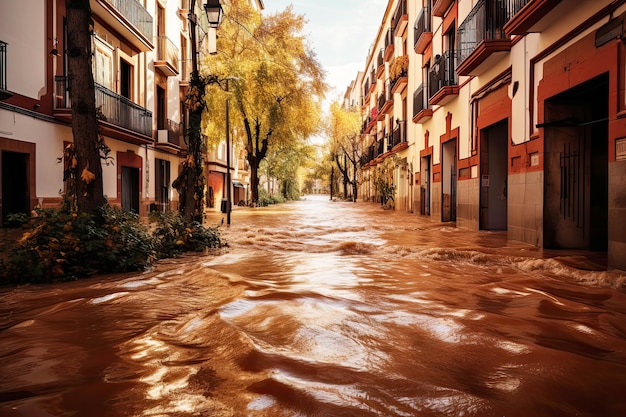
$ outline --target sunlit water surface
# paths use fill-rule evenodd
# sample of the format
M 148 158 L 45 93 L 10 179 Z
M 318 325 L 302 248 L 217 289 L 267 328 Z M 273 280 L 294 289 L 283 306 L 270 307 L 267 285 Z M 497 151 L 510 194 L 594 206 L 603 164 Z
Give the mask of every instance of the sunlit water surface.
M 520 243 L 507 242 L 504 232 L 471 232 L 409 214 L 384 210 L 372 203 L 329 202 L 327 197 L 318 197 L 267 208 L 235 210 L 230 227 L 220 227 L 229 247 L 218 254 L 188 257 L 162 262 L 150 272 L 96 278 L 70 283 L 0 290 L 0 416 L 325 416 L 626 416 L 626 297 L 623 272 L 597 270 L 598 259 L 579 251 L 546 253 Z

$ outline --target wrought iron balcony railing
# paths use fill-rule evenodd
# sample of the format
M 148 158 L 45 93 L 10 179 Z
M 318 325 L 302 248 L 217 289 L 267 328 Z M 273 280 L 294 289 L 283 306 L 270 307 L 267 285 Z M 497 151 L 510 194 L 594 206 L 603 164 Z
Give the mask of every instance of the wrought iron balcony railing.
M 414 31 L 414 41 L 416 45 L 420 38 L 421 35 L 432 31 L 431 26 L 431 19 L 432 21 L 430 7 L 426 6 L 427 7 L 423 7 L 415 22 Z
M 458 78 L 455 71 L 456 65 L 455 61 L 456 55 L 453 51 L 446 51 L 442 55 L 435 58 L 435 61 L 429 72 L 429 98 L 432 98 L 441 88 L 448 86 L 454 86 L 458 85 Z
M 384 48 L 381 48 L 377 56 L 377 67 L 382 67 L 380 66 L 384 65 Z
M 146 38 L 152 40 L 153 36 L 153 18 L 143 5 L 136 0 L 104 0 L 114 8 L 122 15 Z
M 158 61 L 165 62 L 171 66 L 174 70 L 179 71 L 179 50 L 170 39 L 165 36 L 158 36 L 157 49 L 157 55 L 156 60 Z
M 428 109 L 429 107 L 428 101 L 425 92 L 425 84 L 421 84 L 415 91 L 413 95 L 413 117 L 415 117 L 420 111 Z
M 148 110 L 138 105 L 127 98 L 115 93 L 99 84 L 95 83 L 95 103 L 99 118 L 102 120 L 123 128 L 151 137 L 152 135 L 152 113 Z M 67 76 L 55 76 L 56 88 L 56 94 L 55 109 L 71 109 L 71 102 L 69 96 L 69 91 L 71 87 Z
M 384 46 L 385 52 L 389 46 L 394 46 L 394 38 L 393 33 L 391 28 L 387 30 L 385 37 L 385 48 Z
M 391 25 L 392 31 L 396 32 L 395 31 L 397 26 L 404 15 L 407 15 L 407 1 L 405 0 L 400 0 L 394 12 L 394 14 L 392 18 Z
M 366 98 L 368 96 L 370 88 L 370 80 L 368 77 L 365 81 L 365 82 L 363 85 L 363 94 Z
M 480 0 L 457 29 L 457 39 L 458 43 L 457 52 L 457 62 L 460 64 L 471 55 L 481 42 L 488 41 L 508 39 L 503 27 L 512 15 L 513 6 L 518 0 Z
M 385 103 L 386 103 L 387 97 L 386 91 L 383 91 L 379 96 L 377 102 L 378 113 L 380 113 Z
M 396 126 L 393 130 L 392 135 L 392 148 L 402 143 L 407 142 L 406 129 L 407 124 L 405 120 L 401 121 L 397 121 Z
M 510 0 L 510 8 L 511 16 L 509 17 L 512 17 L 518 13 L 525 5 L 533 1 L 534 0 Z

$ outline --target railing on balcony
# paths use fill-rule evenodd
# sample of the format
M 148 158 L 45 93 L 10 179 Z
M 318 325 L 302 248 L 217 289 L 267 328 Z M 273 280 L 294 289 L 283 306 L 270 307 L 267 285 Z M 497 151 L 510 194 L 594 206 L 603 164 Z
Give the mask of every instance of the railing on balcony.
M 400 0 L 394 12 L 391 23 L 392 31 L 396 31 L 395 30 L 399 23 L 402 18 L 402 16 L 407 15 L 407 1 L 405 0 Z
M 460 64 L 471 55 L 480 43 L 484 41 L 500 40 L 509 38 L 504 31 L 503 27 L 512 15 L 513 4 L 520 0 L 480 0 L 457 29 L 457 38 L 458 42 L 457 53 L 457 62 Z
M 376 157 L 378 157 L 382 155 L 386 152 L 385 145 L 385 139 L 384 137 L 382 138 L 377 140 L 376 145 Z
M 382 91 L 377 100 L 377 108 L 379 113 L 380 113 L 386 101 L 386 96 L 387 98 L 386 91 Z
M 181 66 L 180 75 L 180 81 L 182 82 L 186 82 L 188 83 L 190 81 L 192 68 L 192 63 L 191 59 L 187 58 L 185 59 L 181 59 L 180 62 Z
M 510 17 L 512 17 L 518 13 L 521 9 L 533 0 L 511 0 L 509 1 L 510 7 L 510 13 L 511 11 Z
M 370 73 L 370 79 L 372 84 L 371 84 L 373 87 L 376 83 L 376 69 L 374 68 L 373 67 Z
M 146 136 L 152 136 L 152 113 L 148 110 L 134 103 L 127 98 L 115 93 L 99 84 L 95 83 L 95 103 L 99 118 L 104 121 Z M 66 76 L 55 76 L 56 88 L 56 94 L 55 109 L 71 109 L 71 102 L 69 96 L 69 90 L 71 86 Z
M 6 91 L 7 89 L 7 43 L 0 40 L 0 91 Z
M 166 62 L 174 69 L 178 72 L 179 70 L 179 50 L 170 39 L 162 35 L 158 36 L 157 49 L 157 55 L 156 60 Z
M 367 116 L 363 122 L 363 124 L 361 130 L 362 133 L 367 131 L 368 128 L 371 121 L 371 116 Z
M 180 123 L 164 118 L 158 118 L 157 123 L 157 129 L 160 131 L 166 131 L 167 133 L 165 138 L 159 134 L 157 139 L 160 144 L 166 142 L 177 146 L 181 146 L 181 137 L 182 131 Z
M 432 31 L 431 26 L 431 19 L 432 21 L 430 7 L 426 6 L 427 7 L 423 7 L 415 22 L 414 31 L 414 42 L 416 45 L 421 35 Z
M 393 130 L 392 135 L 392 148 L 402 143 L 407 142 L 406 129 L 407 124 L 405 120 L 401 121 L 397 121 L 396 126 Z
M 152 40 L 153 36 L 153 18 L 143 5 L 136 0 L 104 0 L 114 8 L 122 15 L 146 38 Z
M 415 91 L 413 95 L 413 118 L 421 111 L 428 109 L 429 107 L 428 101 L 425 92 L 425 85 L 421 84 Z
M 458 85 L 457 76 L 455 71 L 456 65 L 455 61 L 456 55 L 453 51 L 446 51 L 440 56 L 436 57 L 432 67 L 429 73 L 429 98 L 432 98 L 441 88 L 448 86 L 454 86 Z
M 385 52 L 389 46 L 394 46 L 394 38 L 393 33 L 391 28 L 389 28 L 386 33 L 385 38 L 385 48 L 384 46 Z
M 381 67 L 384 63 L 384 48 L 381 48 L 377 56 L 377 67 Z

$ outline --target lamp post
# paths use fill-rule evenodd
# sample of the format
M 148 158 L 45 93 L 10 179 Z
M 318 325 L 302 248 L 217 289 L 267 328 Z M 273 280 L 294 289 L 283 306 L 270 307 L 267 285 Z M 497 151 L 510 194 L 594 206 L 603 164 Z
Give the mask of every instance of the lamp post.
M 202 150 L 201 122 L 203 111 L 205 107 L 204 96 L 207 80 L 200 77 L 198 69 L 197 37 L 196 32 L 198 21 L 195 11 L 196 7 L 196 0 L 191 0 L 188 18 L 190 27 L 192 58 L 192 68 L 189 91 L 187 93 L 186 103 L 189 111 L 189 127 L 187 131 L 188 149 L 189 157 L 184 160 L 180 176 L 171 184 L 178 190 L 180 197 L 180 210 L 185 220 L 202 222 L 204 215 L 204 196 L 205 180 L 203 171 L 204 165 Z M 203 5 L 211 30 L 209 35 L 215 36 L 215 29 L 220 24 L 223 12 L 219 0 L 209 0 Z
M 226 209 L 227 225 L 231 224 L 232 199 L 231 190 L 232 186 L 231 173 L 231 155 L 230 132 L 229 107 L 229 101 L 230 103 L 229 94 L 226 96 L 225 106 L 225 123 L 226 127 L 225 130 L 226 147 L 227 169 L 226 181 L 227 185 L 227 205 Z M 236 81 L 240 79 L 232 76 L 225 78 L 225 92 L 229 93 L 229 81 Z
M 231 191 L 232 182 L 231 179 L 231 163 L 230 134 L 229 107 L 229 100 L 228 95 L 225 102 L 225 112 L 226 130 L 225 134 L 226 140 L 227 171 L 227 206 L 226 210 L 227 218 L 227 225 L 231 225 L 231 198 L 232 200 Z M 225 91 L 228 93 L 229 91 L 229 80 L 227 77 L 226 82 Z

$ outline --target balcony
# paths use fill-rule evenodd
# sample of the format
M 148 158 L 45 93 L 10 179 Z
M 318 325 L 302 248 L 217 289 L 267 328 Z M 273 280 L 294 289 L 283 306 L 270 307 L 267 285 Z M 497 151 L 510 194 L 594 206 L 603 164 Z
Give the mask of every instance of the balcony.
M 393 15 L 391 24 L 394 36 L 402 37 L 406 29 L 408 20 L 407 4 L 407 0 L 400 0 L 395 10 Z
M 13 95 L 7 88 L 7 43 L 0 41 L 0 100 L 4 100 L 11 97 Z
M 375 152 L 375 157 L 377 158 L 381 156 L 385 153 L 387 152 L 386 139 L 387 136 L 385 131 L 383 130 L 377 133 L 377 138 Z
M 504 31 L 503 27 L 508 19 L 512 5 L 516 0 L 480 0 L 457 29 L 457 38 L 458 42 L 457 57 L 458 66 L 457 75 L 481 75 L 481 69 L 489 67 L 501 53 L 509 52 L 511 48 L 511 42 L 509 37 Z
M 172 153 L 178 153 L 182 148 L 184 143 L 181 139 L 182 135 L 182 130 L 180 124 L 169 119 L 160 119 L 157 122 L 157 138 L 156 147 Z
M 504 25 L 504 29 L 507 35 L 522 35 L 528 32 L 543 18 L 563 0 L 513 0 L 509 2 L 512 4 L 511 13 L 511 19 Z
M 414 31 L 414 38 L 415 40 L 414 49 L 417 54 L 423 54 L 431 43 L 433 36 L 431 25 L 432 18 L 431 13 L 429 7 L 423 7 L 415 22 Z
M 384 120 L 385 116 L 393 107 L 393 95 L 391 91 L 390 80 L 387 80 L 385 88 L 378 98 L 378 121 Z
M 369 96 L 370 88 L 370 80 L 371 79 L 367 78 L 364 83 L 363 86 L 363 95 L 364 97 L 368 97 Z
M 103 134 L 135 144 L 144 144 L 152 142 L 152 112 L 134 103 L 130 100 L 96 83 L 95 88 L 95 103 L 99 118 L 98 122 Z M 55 117 L 71 122 L 72 115 L 69 94 L 70 84 L 66 76 L 55 76 L 56 96 L 54 110 Z
M 443 17 L 454 1 L 455 0 L 433 0 L 434 2 L 432 9 L 432 12 L 433 16 L 442 17 Z
M 377 66 L 377 73 L 376 71 L 377 78 L 381 78 L 384 73 L 385 66 L 384 53 L 384 48 L 381 48 L 377 56 L 377 62 L 376 60 Z
M 406 87 L 408 82 L 408 56 L 407 55 L 396 57 L 390 66 L 391 90 L 392 94 L 398 93 L 402 93 Z
M 156 59 L 154 63 L 155 68 L 159 70 L 166 76 L 176 76 L 179 72 L 179 50 L 170 39 L 165 36 L 159 36 L 157 39 L 157 50 Z
M 154 48 L 153 41 L 153 18 L 144 7 L 143 5 L 136 0 L 91 0 L 93 14 L 101 19 L 109 26 L 120 34 L 130 43 L 140 51 L 145 52 L 152 50 Z
M 396 127 L 393 129 L 391 137 L 391 147 L 390 145 L 392 151 L 397 152 L 407 147 L 408 147 L 407 133 L 406 126 L 407 128 L 406 120 L 396 122 Z
M 433 112 L 429 105 L 426 95 L 426 86 L 422 83 L 415 91 L 413 95 L 413 119 L 412 119 L 414 123 L 422 123 L 426 121 L 432 117 Z
M 371 146 L 368 146 L 364 154 L 362 155 L 361 160 L 361 166 L 364 167 L 367 165 L 369 165 L 371 161 L 375 160 L 375 146 L 373 145 L 369 145 Z
M 384 61 L 387 62 L 393 57 L 394 53 L 395 46 L 394 43 L 394 37 L 392 29 L 391 28 L 387 30 L 385 38 L 385 46 Z
M 457 96 L 459 92 L 458 79 L 455 69 L 455 60 L 456 54 L 452 51 L 446 51 L 443 55 L 435 57 L 435 61 L 429 73 L 429 105 L 444 105 Z

